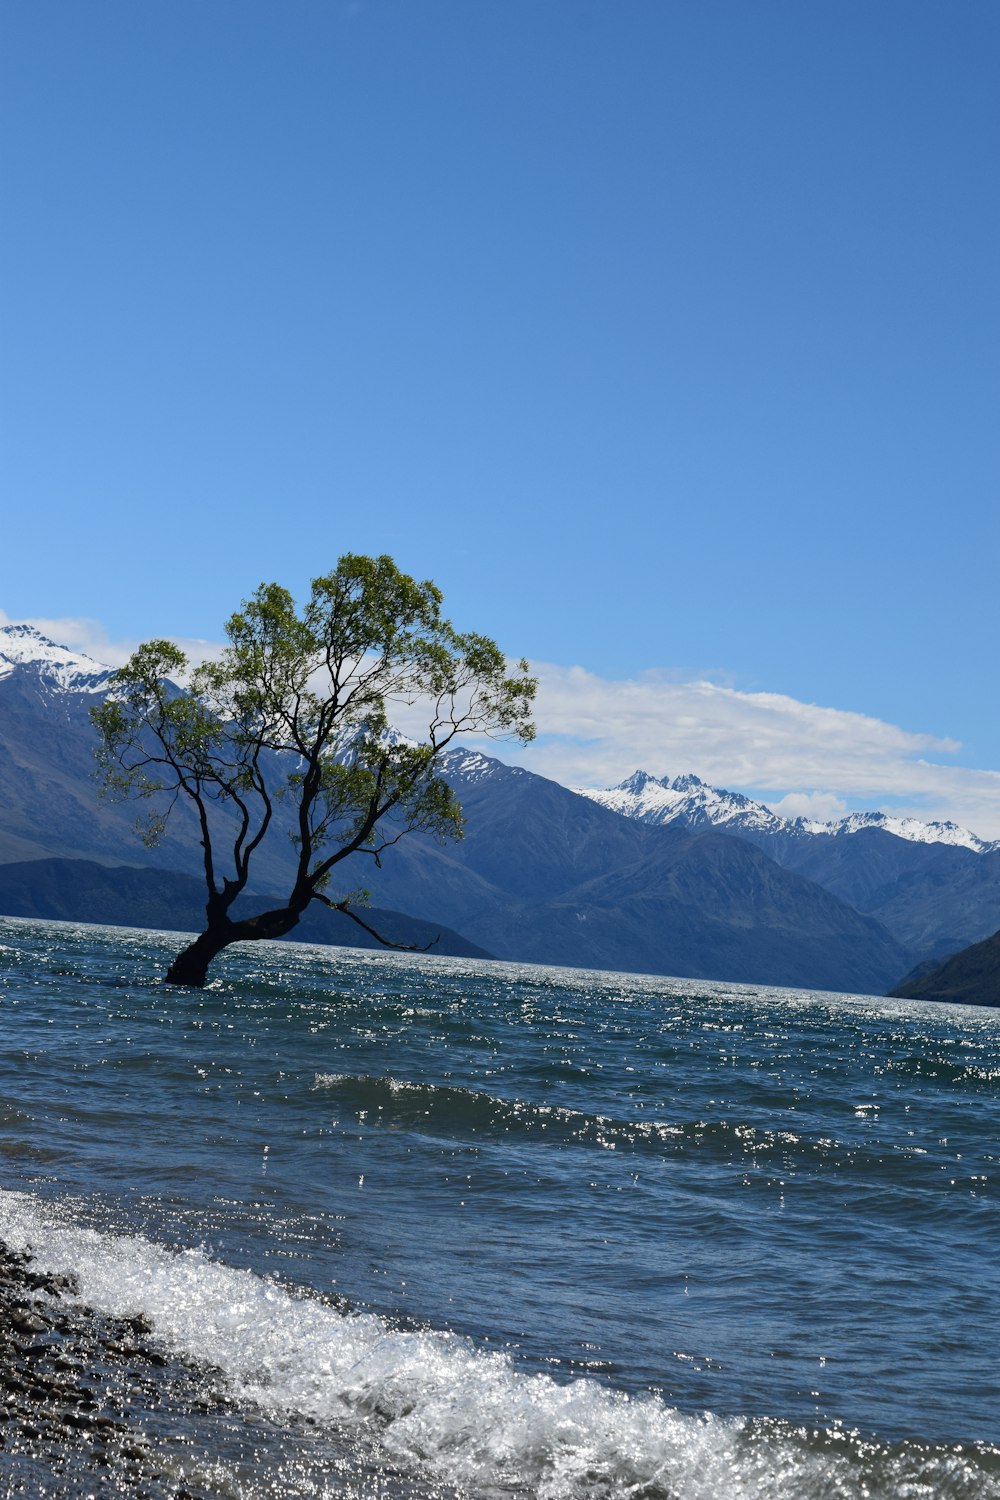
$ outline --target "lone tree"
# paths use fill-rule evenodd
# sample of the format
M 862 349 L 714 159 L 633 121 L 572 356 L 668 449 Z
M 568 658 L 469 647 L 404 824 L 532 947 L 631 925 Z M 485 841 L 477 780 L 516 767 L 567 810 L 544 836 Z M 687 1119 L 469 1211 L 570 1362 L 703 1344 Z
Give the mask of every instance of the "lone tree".
M 168 640 L 143 644 L 113 677 L 111 695 L 91 713 L 101 738 L 98 750 L 104 793 L 148 801 L 150 809 L 137 824 L 147 845 L 156 845 L 171 812 L 186 799 L 197 817 L 207 891 L 205 930 L 170 965 L 166 982 L 202 988 L 212 959 L 233 942 L 284 937 L 313 901 L 341 911 L 385 942 L 353 909 L 359 893 L 330 895 L 328 888 L 341 863 L 356 854 L 379 862 L 384 850 L 418 829 L 440 839 L 462 836 L 462 810 L 437 766 L 443 751 L 463 732 L 511 735 L 526 743 L 535 733 L 529 714 L 536 686 L 522 660 L 511 674 L 496 643 L 482 635 L 457 632 L 441 614 L 442 595 L 434 585 L 402 574 L 388 555 L 375 558 L 348 554 L 332 572 L 313 580 L 309 601 L 299 613 L 287 590 L 264 583 L 225 625 L 228 642 L 220 658 L 197 667 L 182 691 L 171 681 L 187 674 L 187 656 Z M 254 853 L 283 826 L 291 838 L 289 888 L 285 903 L 252 915 L 233 915 L 234 904 L 247 889 Z M 426 730 L 420 743 L 391 732 L 389 715 L 401 707 L 425 709 Z

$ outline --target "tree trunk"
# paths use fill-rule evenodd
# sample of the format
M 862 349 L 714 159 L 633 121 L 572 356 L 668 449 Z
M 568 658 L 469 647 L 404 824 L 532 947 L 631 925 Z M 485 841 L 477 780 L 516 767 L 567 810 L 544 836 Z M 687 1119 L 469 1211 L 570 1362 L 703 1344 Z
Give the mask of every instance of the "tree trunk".
M 208 969 L 212 961 L 224 948 L 237 939 L 236 924 L 227 923 L 223 926 L 208 929 L 176 956 L 165 977 L 165 983 L 202 989 L 206 983 Z
M 257 916 L 236 921 L 223 920 L 214 922 L 193 942 L 176 956 L 165 977 L 165 983 L 194 988 L 204 988 L 209 967 L 217 955 L 233 942 L 278 939 L 286 935 L 298 922 L 303 907 L 297 900 L 295 905 L 262 913 Z

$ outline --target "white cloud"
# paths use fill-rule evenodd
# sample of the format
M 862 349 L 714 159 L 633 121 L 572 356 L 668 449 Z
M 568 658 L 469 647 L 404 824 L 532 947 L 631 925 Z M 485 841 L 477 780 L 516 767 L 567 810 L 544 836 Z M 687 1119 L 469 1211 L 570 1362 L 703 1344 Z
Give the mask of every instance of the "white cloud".
M 791 792 L 779 800 L 771 800 L 767 805 L 782 818 L 790 819 L 801 818 L 825 823 L 837 821 L 847 813 L 848 805 L 845 800 L 829 792 Z
M 967 768 L 946 763 L 962 749 L 957 741 L 916 732 L 858 713 L 806 703 L 774 693 L 749 693 L 705 681 L 679 683 L 654 672 L 632 680 L 607 680 L 580 668 L 535 663 L 532 669 L 540 680 L 536 717 L 540 739 L 528 748 L 503 747 L 501 757 L 569 785 L 612 786 L 639 767 L 659 776 L 693 770 L 706 781 L 726 788 L 808 799 L 810 808 L 837 807 L 849 802 L 874 808 L 884 799 L 893 809 L 927 819 L 952 819 L 985 837 L 1000 837 L 1000 772 Z

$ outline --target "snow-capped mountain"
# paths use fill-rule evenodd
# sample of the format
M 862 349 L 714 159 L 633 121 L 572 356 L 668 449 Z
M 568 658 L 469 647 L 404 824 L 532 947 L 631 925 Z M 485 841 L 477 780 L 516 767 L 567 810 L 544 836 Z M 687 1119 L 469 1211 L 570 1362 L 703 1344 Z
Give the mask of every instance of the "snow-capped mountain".
M 712 787 L 693 774 L 661 779 L 639 770 L 613 789 L 599 790 L 579 788 L 575 791 L 627 817 L 658 825 L 675 823 L 688 828 L 715 827 L 734 834 L 755 839 L 769 835 L 798 840 L 812 836 L 838 838 L 874 828 L 912 842 L 946 844 L 982 853 L 1000 850 L 1000 841 L 989 842 L 952 822 L 924 822 L 911 817 L 899 817 L 880 811 L 856 813 L 829 824 L 801 818 L 785 820 L 764 805 L 741 794 Z
M 977 853 L 1000 851 L 1000 841 L 987 841 L 970 831 L 951 821 L 924 822 L 911 817 L 899 817 L 879 811 L 852 814 L 835 823 L 815 826 L 816 832 L 828 832 L 836 836 L 852 834 L 867 828 L 879 828 L 902 839 L 920 843 L 940 843 L 969 849 Z
M 7 677 L 19 667 L 33 668 L 42 679 L 68 692 L 95 693 L 106 690 L 112 670 L 82 653 L 75 652 L 52 641 L 36 628 L 26 624 L 10 624 L 0 627 L 0 678 Z
M 573 788 L 579 793 L 622 815 L 655 825 L 675 823 L 692 828 L 716 827 L 745 834 L 751 831 L 780 833 L 787 831 L 788 823 L 764 806 L 745 796 L 711 787 L 694 774 L 659 779 L 642 770 L 638 770 L 618 786 L 605 790 Z
M 444 752 L 440 760 L 441 768 L 449 779 L 463 786 L 468 786 L 487 781 L 529 775 L 520 768 L 508 766 L 504 763 L 479 751 L 461 746 L 457 746 Z

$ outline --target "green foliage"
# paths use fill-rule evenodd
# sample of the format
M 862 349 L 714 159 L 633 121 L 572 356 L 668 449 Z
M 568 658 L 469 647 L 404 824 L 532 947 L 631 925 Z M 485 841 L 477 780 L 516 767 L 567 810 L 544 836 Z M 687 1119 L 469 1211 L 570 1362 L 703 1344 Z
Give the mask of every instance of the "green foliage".
M 536 686 L 523 660 L 511 671 L 495 642 L 475 633 L 458 633 L 442 615 L 442 597 L 435 585 L 403 575 L 390 558 L 348 555 L 329 573 L 313 581 L 309 600 L 300 611 L 285 588 L 263 583 L 226 624 L 227 645 L 220 658 L 190 671 L 184 653 L 167 641 L 147 642 L 114 677 L 112 696 L 92 713 L 100 738 L 99 758 L 105 793 L 152 803 L 140 826 L 146 841 L 156 842 L 178 802 L 187 800 L 199 821 L 211 913 L 226 910 L 247 883 L 251 857 L 267 833 L 278 808 L 291 809 L 296 868 L 289 904 L 296 912 L 322 893 L 336 865 L 350 854 L 379 855 L 407 832 L 419 830 L 441 839 L 461 835 L 461 811 L 452 792 L 436 771 L 437 760 L 457 735 L 473 732 L 529 740 L 535 735 L 530 715 Z M 393 713 L 423 709 L 425 729 L 418 743 L 391 733 Z M 185 690 L 170 685 L 187 677 Z

